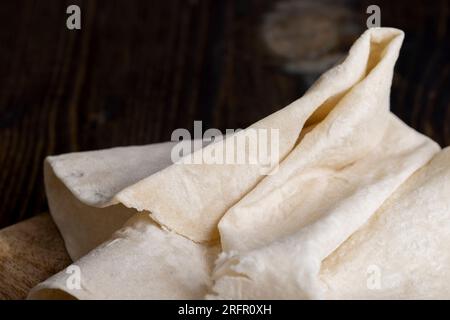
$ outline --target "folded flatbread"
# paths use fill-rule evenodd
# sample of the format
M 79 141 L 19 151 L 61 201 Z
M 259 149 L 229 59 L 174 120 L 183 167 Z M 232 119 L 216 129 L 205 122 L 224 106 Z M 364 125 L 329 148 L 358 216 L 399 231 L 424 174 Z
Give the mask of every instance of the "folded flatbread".
M 45 165 L 46 189 L 52 216 L 61 232 L 74 264 L 34 288 L 30 293 L 29 298 L 126 299 L 289 299 L 388 298 L 450 298 L 450 252 L 449 247 L 450 231 L 450 149 L 443 150 L 433 141 L 410 128 L 389 111 L 390 90 L 394 67 L 403 39 L 403 31 L 389 28 L 374 28 L 366 31 L 355 43 L 344 61 L 321 76 L 302 98 L 221 142 L 212 143 L 173 163 L 171 159 L 172 143 L 69 154 L 47 158 Z M 194 164 L 189 160 L 198 155 L 224 152 L 228 154 L 238 150 L 223 147 L 232 139 L 250 136 L 255 129 L 279 129 L 278 150 L 266 163 Z M 242 150 L 250 157 L 251 150 Z

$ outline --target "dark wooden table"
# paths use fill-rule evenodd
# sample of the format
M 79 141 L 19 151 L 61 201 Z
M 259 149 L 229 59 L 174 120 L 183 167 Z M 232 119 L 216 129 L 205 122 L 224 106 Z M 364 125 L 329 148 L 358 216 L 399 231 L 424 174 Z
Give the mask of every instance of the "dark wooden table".
M 42 175 L 42 162 L 47 155 L 133 144 L 144 144 L 168 140 L 173 130 L 180 127 L 192 129 L 194 120 L 203 120 L 204 128 L 242 128 L 284 106 L 301 95 L 320 71 L 321 66 L 308 75 L 302 70 L 309 60 L 320 60 L 332 52 L 344 52 L 365 25 L 367 1 L 334 1 L 334 9 L 322 1 L 315 1 L 320 7 L 301 9 L 294 4 L 280 5 L 279 1 L 257 0 L 224 1 L 214 0 L 114 0 L 62 1 L 2 0 L 0 4 L 0 228 L 47 210 Z M 378 1 L 382 11 L 382 25 L 402 28 L 408 33 L 395 74 L 392 98 L 392 110 L 405 122 L 436 140 L 443 146 L 450 144 L 450 64 L 449 1 Z M 70 32 L 66 27 L 66 7 L 71 4 L 79 4 L 82 10 L 82 30 Z M 320 28 L 327 24 L 339 31 L 330 42 L 326 33 L 320 34 Z M 343 34 L 344 24 L 354 31 Z M 267 36 L 275 32 L 275 38 Z

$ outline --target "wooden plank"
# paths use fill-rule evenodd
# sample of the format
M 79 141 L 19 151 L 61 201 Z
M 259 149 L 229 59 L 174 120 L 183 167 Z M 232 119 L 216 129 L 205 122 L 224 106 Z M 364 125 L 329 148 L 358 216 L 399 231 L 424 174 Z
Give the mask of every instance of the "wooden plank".
M 0 230 L 0 299 L 21 299 L 25 298 L 31 288 L 69 265 L 71 261 L 65 249 L 63 241 L 49 214 L 42 214 L 22 222 L 16 225 Z

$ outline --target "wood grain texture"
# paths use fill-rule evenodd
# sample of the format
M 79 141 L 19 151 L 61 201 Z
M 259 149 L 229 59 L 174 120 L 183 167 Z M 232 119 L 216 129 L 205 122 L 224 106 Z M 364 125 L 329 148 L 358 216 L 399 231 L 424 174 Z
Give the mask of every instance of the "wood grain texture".
M 60 271 L 70 264 L 70 259 L 65 249 L 63 241 L 58 231 L 49 214 L 42 214 L 28 220 L 4 229 L 0 231 L 0 300 L 9 299 L 22 299 L 26 297 L 30 289 L 54 274 Z
M 265 16 L 273 10 L 279 1 L 265 0 L 215 1 L 201 0 L 114 0 L 63 1 L 3 0 L 0 6 L 0 228 L 47 210 L 42 175 L 42 162 L 46 155 L 135 144 L 144 144 L 168 140 L 173 130 L 180 127 L 192 130 L 193 120 L 203 120 L 204 127 L 241 128 L 277 110 L 302 95 L 308 84 L 300 74 L 285 72 L 282 59 L 273 54 L 262 41 L 261 28 Z M 377 1 L 382 9 L 382 25 L 403 28 L 407 34 L 394 79 L 392 109 L 405 122 L 430 136 L 444 146 L 450 144 L 450 104 L 449 5 L 447 0 L 429 1 Z M 70 4 L 79 4 L 82 9 L 82 31 L 70 31 L 65 28 L 66 8 Z M 360 16 L 360 24 L 365 25 L 365 10 L 370 1 L 341 1 Z

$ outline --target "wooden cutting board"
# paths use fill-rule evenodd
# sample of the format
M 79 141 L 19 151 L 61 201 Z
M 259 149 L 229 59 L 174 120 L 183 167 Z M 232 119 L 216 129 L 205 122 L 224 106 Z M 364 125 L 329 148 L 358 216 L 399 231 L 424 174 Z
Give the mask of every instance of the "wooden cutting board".
M 71 260 L 67 253 L 62 239 L 56 227 L 49 214 L 45 213 L 4 229 L 0 230 L 0 299 L 25 299 L 30 289 L 40 282 L 61 270 L 71 263 Z

